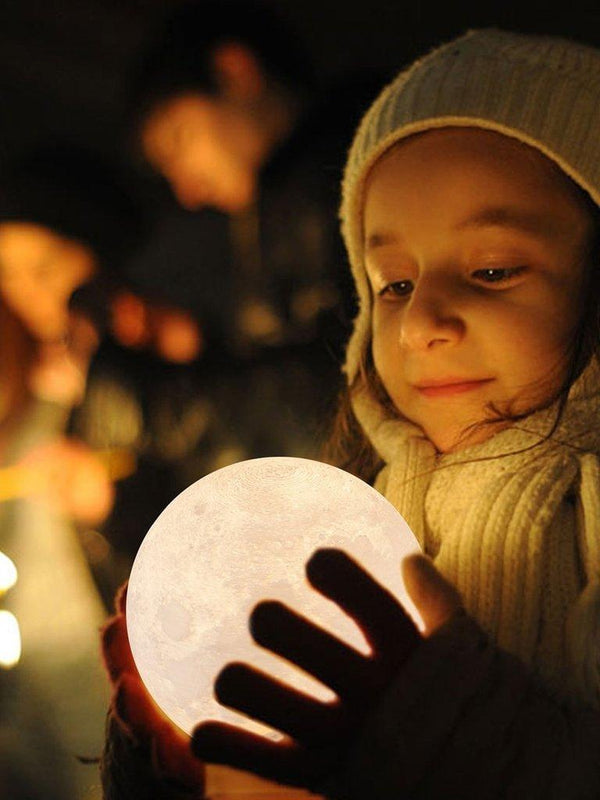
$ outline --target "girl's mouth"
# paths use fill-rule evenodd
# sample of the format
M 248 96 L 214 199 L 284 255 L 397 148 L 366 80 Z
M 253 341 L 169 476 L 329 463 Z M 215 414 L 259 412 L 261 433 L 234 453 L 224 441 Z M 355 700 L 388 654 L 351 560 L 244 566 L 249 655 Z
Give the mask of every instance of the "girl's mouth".
M 451 383 L 439 385 L 421 386 L 415 387 L 421 395 L 428 398 L 447 397 L 452 395 L 465 393 L 476 389 L 491 381 L 491 379 L 485 379 L 483 380 Z

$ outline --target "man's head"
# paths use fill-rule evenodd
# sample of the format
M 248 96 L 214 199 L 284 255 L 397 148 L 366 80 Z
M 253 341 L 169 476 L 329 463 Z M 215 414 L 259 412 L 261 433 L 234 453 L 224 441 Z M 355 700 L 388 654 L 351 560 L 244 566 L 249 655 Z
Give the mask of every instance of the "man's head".
M 117 168 L 99 155 L 67 143 L 59 143 L 39 148 L 7 166 L 0 181 L 0 293 L 37 341 L 58 341 L 66 335 L 71 316 L 70 304 L 73 294 L 101 271 L 104 279 L 118 280 L 124 262 L 142 234 L 142 215 Z
M 73 293 L 93 277 L 96 270 L 96 262 L 93 251 L 83 242 L 66 237 L 47 227 L 25 222 L 0 222 L 0 291 L 6 303 L 19 318 L 25 327 L 36 340 L 42 342 L 60 341 L 66 337 L 69 329 L 69 302 Z
M 288 135 L 299 106 L 312 86 L 311 71 L 296 38 L 273 11 L 254 4 L 234 2 L 189 2 L 180 6 L 164 23 L 140 64 L 131 99 L 134 121 L 134 135 L 145 159 L 167 180 L 181 205 L 187 208 L 211 206 L 232 214 L 246 207 L 254 200 L 259 170 L 278 143 Z

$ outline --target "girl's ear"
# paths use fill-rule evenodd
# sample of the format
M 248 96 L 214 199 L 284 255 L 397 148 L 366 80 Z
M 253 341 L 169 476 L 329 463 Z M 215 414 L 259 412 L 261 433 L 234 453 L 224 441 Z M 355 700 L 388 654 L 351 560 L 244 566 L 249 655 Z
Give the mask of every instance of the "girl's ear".
M 250 48 L 239 42 L 232 41 L 219 44 L 212 53 L 212 63 L 218 87 L 223 97 L 244 102 L 255 100 L 264 92 L 266 84 L 266 77 L 257 57 Z

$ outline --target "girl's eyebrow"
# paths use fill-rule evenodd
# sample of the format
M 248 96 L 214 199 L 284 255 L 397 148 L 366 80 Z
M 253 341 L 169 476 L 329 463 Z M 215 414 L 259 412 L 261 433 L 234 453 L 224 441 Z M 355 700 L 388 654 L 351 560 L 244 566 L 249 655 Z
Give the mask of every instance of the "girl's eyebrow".
M 525 210 L 507 206 L 490 206 L 478 210 L 461 221 L 455 226 L 455 230 L 460 231 L 471 228 L 502 227 L 514 229 L 522 232 L 544 237 L 555 236 L 561 226 L 560 221 L 545 214 Z
M 454 226 L 454 230 L 459 232 L 463 230 L 491 227 L 507 228 L 539 237 L 555 237 L 560 234 L 564 227 L 561 220 L 539 212 L 529 211 L 509 206 L 489 206 L 477 210 L 460 221 Z M 369 252 L 379 248 L 398 243 L 401 238 L 395 232 L 383 230 L 374 232 L 367 237 L 365 244 L 365 251 Z
M 397 243 L 399 239 L 393 232 L 374 232 L 368 236 L 365 245 L 365 251 L 371 251 L 378 248 Z

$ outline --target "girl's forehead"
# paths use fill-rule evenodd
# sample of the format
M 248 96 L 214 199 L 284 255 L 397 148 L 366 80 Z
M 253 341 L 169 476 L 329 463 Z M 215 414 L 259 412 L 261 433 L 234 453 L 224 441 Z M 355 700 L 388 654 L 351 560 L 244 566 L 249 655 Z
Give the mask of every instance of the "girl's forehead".
M 451 167 L 458 159 L 470 160 L 478 164 L 487 164 L 495 167 L 509 179 L 513 175 L 517 180 L 523 169 L 546 179 L 559 182 L 572 182 L 556 163 L 542 152 L 518 139 L 492 129 L 480 128 L 473 126 L 449 126 L 422 131 L 400 139 L 388 147 L 371 167 L 367 176 L 367 185 L 378 172 L 391 162 L 411 159 L 416 168 L 426 170 L 434 160 L 437 165 L 447 162 Z M 517 164 L 521 171 L 514 170 Z
M 363 199 L 363 215 L 375 206 L 386 211 L 386 204 L 395 199 L 420 202 L 436 193 L 451 201 L 461 199 L 481 205 L 494 202 L 495 198 L 525 206 L 537 207 L 541 213 L 555 214 L 557 206 L 568 215 L 589 219 L 597 210 L 587 194 L 548 156 L 516 138 L 489 129 L 456 126 L 429 130 L 412 135 L 393 144 L 378 158 L 366 177 Z

